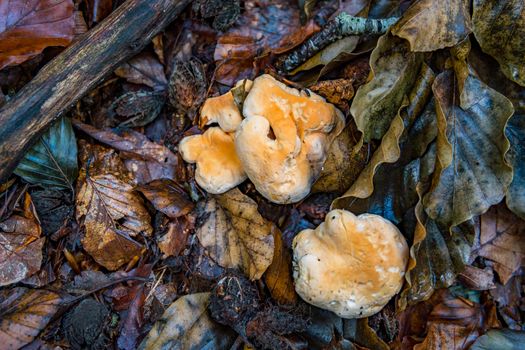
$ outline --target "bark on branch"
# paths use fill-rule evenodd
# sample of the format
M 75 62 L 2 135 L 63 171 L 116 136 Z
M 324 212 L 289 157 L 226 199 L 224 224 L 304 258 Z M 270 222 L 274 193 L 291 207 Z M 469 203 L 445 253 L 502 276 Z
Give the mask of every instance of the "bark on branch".
M 140 51 L 159 32 L 177 17 L 191 0 L 127 0 L 99 25 L 85 34 L 42 69 L 33 80 L 26 85 L 15 97 L 0 109 L 0 183 L 5 182 L 27 150 L 47 127 L 85 94 L 93 88 L 119 65 Z

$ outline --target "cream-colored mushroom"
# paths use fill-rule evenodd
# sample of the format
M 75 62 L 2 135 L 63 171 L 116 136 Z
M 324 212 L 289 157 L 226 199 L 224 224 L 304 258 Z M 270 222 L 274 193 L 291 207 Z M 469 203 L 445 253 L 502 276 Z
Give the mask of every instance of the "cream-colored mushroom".
M 240 162 L 236 154 L 233 138 L 233 134 L 226 133 L 217 127 L 210 127 L 204 134 L 185 137 L 179 144 L 179 151 L 186 162 L 197 163 L 195 177 L 196 181 L 203 189 L 212 194 L 218 194 L 226 192 L 241 183 L 246 179 L 246 175 Z
M 201 110 L 200 117 L 200 126 L 203 127 L 214 123 L 218 123 L 221 129 L 226 132 L 234 132 L 241 123 L 243 118 L 235 100 L 232 90 L 231 90 L 224 94 L 216 97 L 207 98 Z M 241 80 L 235 85 L 235 89 L 243 85 L 245 91 L 249 91 L 252 85 L 252 80 Z
M 298 90 L 287 86 L 268 75 L 262 75 L 254 80 L 252 87 L 244 102 L 243 111 L 244 119 L 238 128 L 235 137 L 235 145 L 237 153 L 247 175 L 261 194 L 272 202 L 283 204 L 297 202 L 307 196 L 312 185 L 319 176 L 331 142 L 344 128 L 344 117 L 340 111 L 321 97 L 311 92 Z
M 369 316 L 379 312 L 402 287 L 408 259 L 409 248 L 404 238 L 395 225 L 380 216 L 372 214 L 364 214 L 357 216 L 346 210 L 333 210 L 327 214 L 324 222 L 314 230 L 309 229 L 301 231 L 293 240 L 295 290 L 307 302 L 323 309 L 329 310 L 344 318 L 360 318 Z

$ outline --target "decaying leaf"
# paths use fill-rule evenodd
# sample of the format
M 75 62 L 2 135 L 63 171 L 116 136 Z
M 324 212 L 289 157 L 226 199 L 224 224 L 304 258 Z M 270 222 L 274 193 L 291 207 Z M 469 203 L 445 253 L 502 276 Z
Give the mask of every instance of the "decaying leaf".
M 157 179 L 174 179 L 178 162 L 177 156 L 165 146 L 151 141 L 143 134 L 130 129 L 121 132 L 121 134 L 117 134 L 110 130 L 100 130 L 73 119 L 73 125 L 95 139 L 121 151 L 120 156 L 124 159 L 124 163 L 129 172 L 133 175 L 133 181 L 138 184 L 145 184 Z
M 179 256 L 182 251 L 185 247 L 187 242 L 188 237 L 192 231 L 194 227 L 194 218 L 191 216 L 186 216 L 179 218 L 175 219 L 168 224 L 168 230 L 165 235 L 161 237 L 158 241 L 158 246 L 162 253 L 164 258 L 171 256 Z
M 525 342 L 525 332 L 507 329 L 494 329 L 487 332 L 487 333 L 481 336 L 474 342 L 470 348 L 470 350 L 493 350 L 497 349 L 514 350 L 520 350 Z
M 216 323 L 208 316 L 207 309 L 209 302 L 210 293 L 199 293 L 184 296 L 175 301 L 164 313 L 160 320 L 157 322 L 139 347 L 140 350 L 175 349 L 181 349 L 194 350 L 207 349 L 226 350 L 230 348 L 235 340 L 234 332 L 223 326 Z
M 58 310 L 59 307 L 62 302 L 62 298 L 57 294 L 51 291 L 35 289 L 29 289 L 20 287 L 10 290 L 4 290 L 0 294 L 0 343 L 3 349 L 10 350 L 16 350 L 21 348 L 32 341 L 48 323 Z
M 221 195 L 212 196 L 205 202 L 201 202 L 197 209 L 199 214 L 197 225 L 197 237 L 212 259 L 224 268 L 240 268 L 252 279 L 259 279 L 272 262 L 274 251 L 274 241 L 273 232 L 276 228 L 272 223 L 265 220 L 257 211 L 257 204 L 251 199 L 236 188 Z
M 55 188 L 73 190 L 73 184 L 78 174 L 77 153 L 77 147 L 76 140 L 70 119 L 66 117 L 62 117 L 48 130 L 26 154 L 15 170 L 15 173 L 31 184 L 54 187 Z
M 81 150 L 81 157 L 83 164 L 78 183 L 76 215 L 77 221 L 83 224 L 87 230 L 82 243 L 86 251 L 100 264 L 110 270 L 115 270 L 135 256 L 140 254 L 141 246 L 130 237 L 142 233 L 150 235 L 152 231 L 149 215 L 140 196 L 135 192 L 130 179 L 116 154 L 111 150 L 98 146 L 92 146 L 85 144 Z
M 381 139 L 388 129 L 391 123 L 406 100 L 420 71 L 421 54 L 411 52 L 407 41 L 394 36 L 389 32 L 379 38 L 376 48 L 371 52 L 370 63 L 373 76 L 372 80 L 358 89 L 351 107 L 351 112 L 358 128 L 363 134 L 364 139 L 367 143 L 372 139 Z
M 173 69 L 169 84 L 169 101 L 179 114 L 190 113 L 189 117 L 193 118 L 193 113 L 195 113 L 204 101 L 207 95 L 207 83 L 206 76 L 203 64 L 194 57 L 186 61 L 178 60 L 173 64 Z
M 20 1 L 0 0 L 0 70 L 6 66 L 19 64 L 35 56 L 48 46 L 66 46 L 73 40 L 75 24 L 74 5 L 71 0 L 36 0 Z
M 166 90 L 168 83 L 164 71 L 164 67 L 154 55 L 149 53 L 141 53 L 128 61 L 115 70 L 116 75 L 125 79 L 132 83 L 146 85 L 158 91 Z
M 512 166 L 513 170 L 513 178 L 506 194 L 506 201 L 508 208 L 523 219 L 525 219 L 525 191 L 523 190 L 525 185 L 525 115 L 521 114 L 516 114 L 511 117 L 506 126 L 506 134 L 511 144 L 509 151 L 506 155 L 506 158 Z
M 480 217 L 480 248 L 476 253 L 480 256 L 484 257 L 494 262 L 494 269 L 498 274 L 503 284 L 506 284 L 513 275 L 519 270 L 521 266 L 525 266 L 525 220 L 518 217 L 508 210 L 504 204 L 500 204 L 489 209 L 490 210 Z
M 271 264 L 266 271 L 264 275 L 264 279 L 273 299 L 277 301 L 280 304 L 295 304 L 297 300 L 297 295 L 295 292 L 292 276 L 292 259 L 291 254 L 288 248 L 284 246 L 281 233 L 277 228 L 273 233 L 275 248 L 273 259 Z
M 525 35 L 525 8 L 523 2 L 519 0 L 500 1 L 496 0 L 475 0 L 473 3 L 473 32 L 483 51 L 491 55 L 499 62 L 501 70 L 510 79 L 525 87 L 525 64 L 523 58 L 523 53 L 525 50 L 525 41 L 520 39 Z
M 485 212 L 491 206 L 501 201 L 512 179 L 512 170 L 507 164 L 504 157 L 509 147 L 509 143 L 504 133 L 506 123 L 513 113 L 512 103 L 504 96 L 487 86 L 472 74 L 468 73 L 465 67 L 456 73 L 458 77 L 450 70 L 441 73 L 434 82 L 433 91 L 436 101 L 438 119 L 437 152 L 437 163 L 431 189 L 422 200 L 429 217 L 448 227 L 457 225 Z
M 39 223 L 33 218 L 28 218 L 18 215 L 13 215 L 8 219 L 0 223 L 0 287 L 18 282 L 30 276 L 39 270 L 42 262 L 42 249 L 45 241 L 45 237 L 41 237 L 41 229 Z
M 398 22 L 391 29 L 393 34 L 408 40 L 412 51 L 433 51 L 453 46 L 465 38 L 471 31 L 469 8 L 468 2 L 464 0 L 445 0 L 437 2 L 432 0 L 422 0 L 416 2 L 406 11 Z
M 152 203 L 155 208 L 171 218 L 176 218 L 189 213 L 193 209 L 194 205 L 182 187 L 173 181 L 168 179 L 157 179 L 145 185 L 138 186 L 137 189 L 139 191 Z

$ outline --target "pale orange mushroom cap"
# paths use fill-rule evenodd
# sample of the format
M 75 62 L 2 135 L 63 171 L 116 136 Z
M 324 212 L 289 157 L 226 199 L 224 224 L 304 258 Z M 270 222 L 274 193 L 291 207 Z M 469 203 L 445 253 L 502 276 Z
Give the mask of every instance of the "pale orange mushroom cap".
M 372 214 L 364 214 L 357 216 L 346 210 L 333 210 L 327 214 L 324 222 L 314 230 L 309 229 L 301 231 L 293 240 L 295 291 L 307 302 L 323 309 L 329 310 L 344 318 L 360 318 L 369 316 L 379 312 L 402 287 L 409 255 L 409 249 L 405 239 L 395 225 L 380 216 Z
M 234 98 L 232 91 L 231 90 L 224 94 L 216 97 L 207 98 L 201 110 L 200 117 L 200 124 L 201 128 L 214 123 L 218 123 L 221 129 L 226 132 L 234 132 L 243 120 L 242 114 L 236 104 Z M 241 80 L 236 84 L 236 88 L 244 83 L 247 92 L 251 87 L 253 81 L 247 80 Z
M 233 188 L 241 183 L 246 179 L 246 175 L 236 153 L 232 134 L 228 134 L 217 127 L 210 127 L 204 134 L 185 137 L 179 144 L 179 151 L 185 161 L 189 163 L 196 163 L 196 170 L 195 177 L 196 181 L 203 189 L 212 194 L 221 194 Z
M 269 75 L 263 75 L 255 79 L 249 93 L 244 102 L 243 111 L 244 119 L 238 128 L 235 137 L 235 148 L 248 176 L 260 193 L 272 202 L 284 204 L 299 201 L 308 195 L 312 185 L 317 179 L 321 171 L 331 142 L 344 128 L 344 115 L 335 107 L 316 94 L 288 87 Z

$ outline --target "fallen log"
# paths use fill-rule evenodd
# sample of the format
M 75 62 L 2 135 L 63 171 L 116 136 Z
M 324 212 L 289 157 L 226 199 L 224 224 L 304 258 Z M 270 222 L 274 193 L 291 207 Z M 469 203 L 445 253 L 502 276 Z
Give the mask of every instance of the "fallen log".
M 154 36 L 177 17 L 191 0 L 127 0 L 100 24 L 86 33 L 45 66 L 40 71 L 30 82 L 19 91 L 17 95 L 0 109 L 0 184 L 6 181 L 28 149 L 49 126 L 52 122 L 61 116 L 76 102 L 123 62 L 130 58 L 148 44 Z

